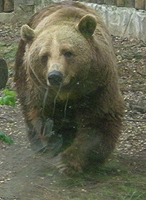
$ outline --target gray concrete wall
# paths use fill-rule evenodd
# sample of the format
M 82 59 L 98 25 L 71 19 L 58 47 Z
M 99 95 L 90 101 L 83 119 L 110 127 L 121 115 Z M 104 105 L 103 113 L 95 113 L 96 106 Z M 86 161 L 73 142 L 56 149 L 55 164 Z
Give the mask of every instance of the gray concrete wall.
M 35 6 L 34 10 L 35 12 L 43 7 L 44 7 L 56 1 L 48 0 L 38 0 L 35 2 Z
M 100 15 L 103 19 L 107 26 L 109 30 L 112 35 L 119 36 L 125 38 L 134 38 L 142 40 L 146 42 L 146 11 L 142 10 L 137 10 L 134 8 L 118 7 L 114 6 L 100 5 L 89 3 L 88 4 L 88 5 L 95 9 Z

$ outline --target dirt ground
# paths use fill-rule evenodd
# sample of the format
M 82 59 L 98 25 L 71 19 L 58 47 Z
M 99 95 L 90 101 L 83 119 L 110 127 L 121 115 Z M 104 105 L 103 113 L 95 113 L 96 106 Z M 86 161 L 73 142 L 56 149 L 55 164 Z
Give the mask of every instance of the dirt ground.
M 99 169 L 98 173 L 87 173 L 78 177 L 69 177 L 63 174 L 60 174 L 53 166 L 51 160 L 47 154 L 36 154 L 31 149 L 27 139 L 25 127 L 18 100 L 15 107 L 0 105 L 0 130 L 10 137 L 14 140 L 14 144 L 10 145 L 0 142 L 0 200 L 59 200 L 131 200 L 142 200 L 146 199 L 146 44 L 141 41 L 133 40 L 121 39 L 117 37 L 113 37 L 113 41 L 117 58 L 120 81 L 121 88 L 125 101 L 126 107 L 122 133 L 116 148 L 111 157 L 107 162 L 105 166 Z M 8 24 L 0 24 L 0 56 L 5 58 L 9 67 L 9 80 L 7 86 L 10 89 L 14 90 L 14 85 L 12 81 L 13 75 L 14 57 L 20 36 L 19 33 L 20 23 L 16 26 Z

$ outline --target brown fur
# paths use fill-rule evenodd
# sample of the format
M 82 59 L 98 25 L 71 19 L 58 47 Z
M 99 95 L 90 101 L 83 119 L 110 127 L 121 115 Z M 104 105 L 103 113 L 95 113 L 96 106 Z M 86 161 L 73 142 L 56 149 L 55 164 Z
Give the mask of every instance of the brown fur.
M 61 135 L 63 139 L 63 147 L 60 153 L 61 161 L 65 165 L 64 169 L 70 172 L 73 170 L 78 171 L 82 170 L 89 165 L 97 165 L 104 162 L 114 148 L 120 133 L 121 127 L 121 121 L 123 114 L 123 100 L 119 91 L 118 80 L 115 57 L 109 34 L 104 24 L 96 12 L 87 6 L 77 2 L 60 2 L 47 7 L 39 11 L 32 17 L 28 23 L 29 27 L 25 25 L 22 29 L 22 38 L 20 42 L 16 57 L 15 74 L 15 79 L 17 91 L 22 105 L 23 112 L 28 129 L 28 135 L 33 147 L 43 148 L 43 136 L 47 138 L 45 145 L 50 146 L 52 135 L 47 137 L 49 133 L 45 132 L 45 128 L 49 123 L 54 122 L 53 131 L 55 131 L 55 135 Z M 63 75 L 63 83 L 58 87 L 51 87 L 47 81 L 46 75 L 51 71 L 54 63 L 59 63 L 57 68 Z M 71 58 L 65 58 L 60 55 L 58 48 L 68 49 L 72 48 L 75 55 L 74 59 L 70 61 Z M 87 20 L 92 23 L 92 27 L 85 27 L 85 34 L 82 30 Z M 49 55 L 43 56 L 41 61 L 38 57 L 42 55 L 45 51 L 49 51 Z M 85 20 L 81 20 L 86 16 Z M 94 31 L 94 25 L 96 28 Z M 88 29 L 86 34 L 86 28 Z

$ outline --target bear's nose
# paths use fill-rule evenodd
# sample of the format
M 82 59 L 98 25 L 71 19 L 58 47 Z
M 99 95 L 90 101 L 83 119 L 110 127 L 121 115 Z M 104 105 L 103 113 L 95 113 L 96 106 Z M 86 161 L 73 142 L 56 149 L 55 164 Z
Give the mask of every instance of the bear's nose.
M 61 84 L 63 77 L 62 73 L 59 71 L 53 70 L 55 71 L 51 71 L 48 76 L 49 83 L 53 86 L 57 86 Z

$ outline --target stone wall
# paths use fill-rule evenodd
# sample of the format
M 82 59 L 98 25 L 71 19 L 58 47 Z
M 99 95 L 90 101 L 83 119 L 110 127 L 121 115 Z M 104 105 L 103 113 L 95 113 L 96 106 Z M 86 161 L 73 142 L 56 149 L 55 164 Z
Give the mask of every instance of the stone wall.
M 112 5 L 114 5 L 120 7 L 129 7 L 139 9 L 146 10 L 146 0 L 88 0 L 90 1 L 86 0 L 87 2 L 99 4 Z
M 19 8 L 19 4 L 20 6 L 26 9 L 26 12 L 32 10 L 36 7 L 40 8 L 46 5 L 51 3 L 53 1 L 51 0 L 0 0 L 0 12 L 8 12 L 17 11 L 17 8 Z M 114 5 L 118 7 L 130 7 L 132 8 L 146 10 L 146 0 L 85 0 L 85 2 L 90 3 L 109 5 Z M 54 0 L 56 1 L 58 0 Z
M 135 8 L 117 7 L 115 6 L 99 5 L 92 3 L 88 3 L 88 5 L 95 9 L 100 15 L 104 21 L 107 26 L 109 30 L 112 35 L 119 36 L 125 38 L 134 38 L 142 40 L 145 42 L 146 42 L 146 11 L 142 10 L 136 10 Z
M 41 8 L 41 7 L 49 4 L 53 1 L 51 0 L 0 0 L 0 12 L 8 12 L 17 11 L 17 8 L 20 6 L 26 9 L 26 12 L 32 10 L 36 7 Z M 130 7 L 132 8 L 146 10 L 146 0 L 83 0 L 88 3 L 92 3 L 106 5 L 114 5 L 118 7 Z M 54 0 L 57 1 L 59 0 Z

